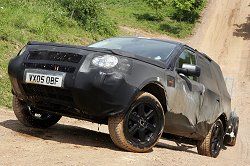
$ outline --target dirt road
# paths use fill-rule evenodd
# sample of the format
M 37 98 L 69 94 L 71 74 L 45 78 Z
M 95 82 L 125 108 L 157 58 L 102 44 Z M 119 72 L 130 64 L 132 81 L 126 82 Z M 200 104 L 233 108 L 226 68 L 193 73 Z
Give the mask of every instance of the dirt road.
M 0 165 L 101 165 L 197 165 L 250 165 L 250 131 L 250 124 L 248 123 L 250 116 L 248 112 L 250 108 L 250 7 L 250 0 L 212 0 L 204 15 L 204 17 L 194 36 L 186 41 L 194 47 L 208 54 L 221 65 L 225 76 L 229 79 L 233 86 L 232 92 L 233 108 L 236 108 L 240 118 L 240 129 L 238 137 L 238 141 L 235 147 L 225 147 L 217 159 L 205 157 L 198 155 L 195 146 L 161 139 L 152 152 L 144 154 L 136 154 L 119 150 L 115 147 L 107 133 L 107 126 L 101 126 L 98 132 L 98 125 L 73 119 L 63 118 L 59 124 L 45 130 L 35 129 L 29 129 L 20 125 L 12 112 L 1 109 L 0 120 Z
M 232 96 L 232 107 L 236 109 L 240 117 L 240 125 L 238 142 L 235 148 L 231 148 L 221 153 L 220 159 L 226 159 L 230 158 L 236 161 L 246 161 L 250 166 L 250 131 L 249 133 L 250 125 L 249 120 L 250 116 L 249 112 L 250 106 L 250 44 L 250 0 L 236 0 L 232 1 L 228 0 L 214 0 L 209 6 L 202 23 L 194 37 L 190 40 L 190 44 L 195 47 L 211 56 L 214 60 L 218 62 L 222 68 L 225 77 L 230 78 L 229 82 L 233 83 Z

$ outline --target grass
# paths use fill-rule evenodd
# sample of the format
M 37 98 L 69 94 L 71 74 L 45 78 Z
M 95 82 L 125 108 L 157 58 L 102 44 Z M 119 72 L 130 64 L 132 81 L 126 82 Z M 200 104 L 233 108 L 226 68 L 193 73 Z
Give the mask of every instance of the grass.
M 7 70 L 9 59 L 15 56 L 18 52 L 27 42 L 32 40 L 65 43 L 79 45 L 85 45 L 91 42 L 108 37 L 94 32 L 86 30 L 86 28 L 76 20 L 72 19 L 64 6 L 60 5 L 59 0 L 22 0 L 16 1 L 2 0 L 0 4 L 0 83 L 0 106 L 11 108 L 11 88 L 8 77 Z M 159 20 L 155 15 L 155 11 L 150 8 L 141 0 L 104 0 L 106 1 L 101 1 L 104 8 L 111 20 L 115 20 L 119 26 L 127 26 L 142 29 L 151 32 L 157 32 L 181 38 L 190 35 L 194 26 L 194 23 L 183 22 L 172 19 L 172 16 L 175 11 L 170 4 L 163 8 L 163 19 Z M 118 35 L 122 35 L 121 31 Z
M 74 20 L 68 17 L 66 11 L 63 10 L 63 8 L 57 7 L 56 3 L 53 4 L 53 1 L 47 1 L 50 3 L 46 3 L 46 1 L 41 1 L 39 2 L 34 0 L 26 1 L 25 0 L 16 2 L 17 1 L 13 1 L 4 0 L 0 5 L 0 72 L 0 106 L 11 107 L 11 95 L 10 91 L 11 87 L 8 79 L 7 70 L 8 62 L 10 58 L 15 56 L 18 52 L 27 42 L 32 40 L 43 41 L 47 41 L 80 45 L 84 45 L 91 42 L 102 37 L 97 34 L 88 32 L 82 27 Z
M 151 32 L 156 32 L 165 34 L 179 38 L 183 38 L 188 36 L 192 34 L 192 31 L 195 25 L 195 23 L 186 22 L 173 19 L 174 14 L 176 11 L 171 4 L 171 0 L 169 0 L 167 5 L 161 10 L 162 19 L 159 20 L 156 16 L 155 11 L 148 7 L 146 3 L 142 0 L 134 0 L 136 1 L 128 0 L 107 0 L 104 4 L 107 11 L 112 18 L 117 21 L 120 26 L 126 26 L 139 28 Z

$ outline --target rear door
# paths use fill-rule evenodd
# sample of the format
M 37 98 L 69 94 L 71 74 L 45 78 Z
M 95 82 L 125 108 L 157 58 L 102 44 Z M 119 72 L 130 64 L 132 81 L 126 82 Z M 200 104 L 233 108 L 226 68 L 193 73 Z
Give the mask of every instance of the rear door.
M 211 70 L 210 64 L 210 60 L 202 56 L 198 56 L 197 60 L 197 64 L 201 67 L 201 74 L 199 78 L 199 81 L 205 86 L 205 90 L 202 94 L 202 99 L 203 99 L 200 111 L 198 115 L 198 119 L 197 123 L 199 124 L 197 127 L 197 132 L 198 132 L 202 135 L 206 135 L 209 130 L 211 126 L 218 117 L 218 113 L 220 109 L 221 101 L 220 93 L 219 91 L 217 82 L 215 76 Z

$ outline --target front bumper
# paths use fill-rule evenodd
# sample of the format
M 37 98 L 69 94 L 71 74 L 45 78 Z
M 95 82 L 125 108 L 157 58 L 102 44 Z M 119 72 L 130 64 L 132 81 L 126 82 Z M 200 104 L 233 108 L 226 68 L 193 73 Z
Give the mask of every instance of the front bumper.
M 34 63 L 40 63 L 44 64 L 50 62 L 42 61 L 27 60 L 28 52 L 27 55 L 19 56 L 10 61 L 8 70 L 13 92 L 18 98 L 27 102 L 31 106 L 38 109 L 55 113 L 62 115 L 99 122 L 105 119 L 109 116 L 121 113 L 121 112 L 126 111 L 138 89 L 129 84 L 126 80 L 127 74 L 123 72 L 115 71 L 109 72 L 96 68 L 91 68 L 88 64 L 90 59 L 87 55 L 77 64 L 69 64 L 75 68 L 74 72 L 65 71 L 64 87 L 60 88 L 41 85 L 31 84 L 25 83 L 24 78 L 25 69 L 38 67 L 42 65 L 28 66 L 25 64 Z M 51 70 L 46 70 L 39 68 L 45 72 L 51 72 Z M 87 69 L 82 69 L 83 65 L 87 65 Z

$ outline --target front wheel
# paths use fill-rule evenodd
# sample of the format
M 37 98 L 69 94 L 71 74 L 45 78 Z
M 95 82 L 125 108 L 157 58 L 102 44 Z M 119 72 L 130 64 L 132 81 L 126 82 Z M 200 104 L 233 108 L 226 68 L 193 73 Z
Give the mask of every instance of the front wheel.
M 13 98 L 13 109 L 16 116 L 19 121 L 23 124 L 28 127 L 43 128 L 47 128 L 57 123 L 61 118 L 61 116 L 59 115 L 50 114 L 46 113 L 40 113 L 35 109 L 28 106 L 26 102 L 19 100 L 15 95 Z
M 121 148 L 128 151 L 137 152 L 146 152 L 150 150 L 157 142 L 161 136 L 163 131 L 164 123 L 164 113 L 161 104 L 157 98 L 151 94 L 146 92 L 140 92 L 137 96 L 126 114 L 122 114 L 115 116 L 110 117 L 108 123 L 109 130 L 111 138 L 116 145 Z
M 219 154 L 221 150 L 223 144 L 224 132 L 223 124 L 221 120 L 219 118 L 212 126 L 208 134 L 205 138 L 205 139 L 198 141 L 197 148 L 199 154 L 202 155 L 216 158 Z

